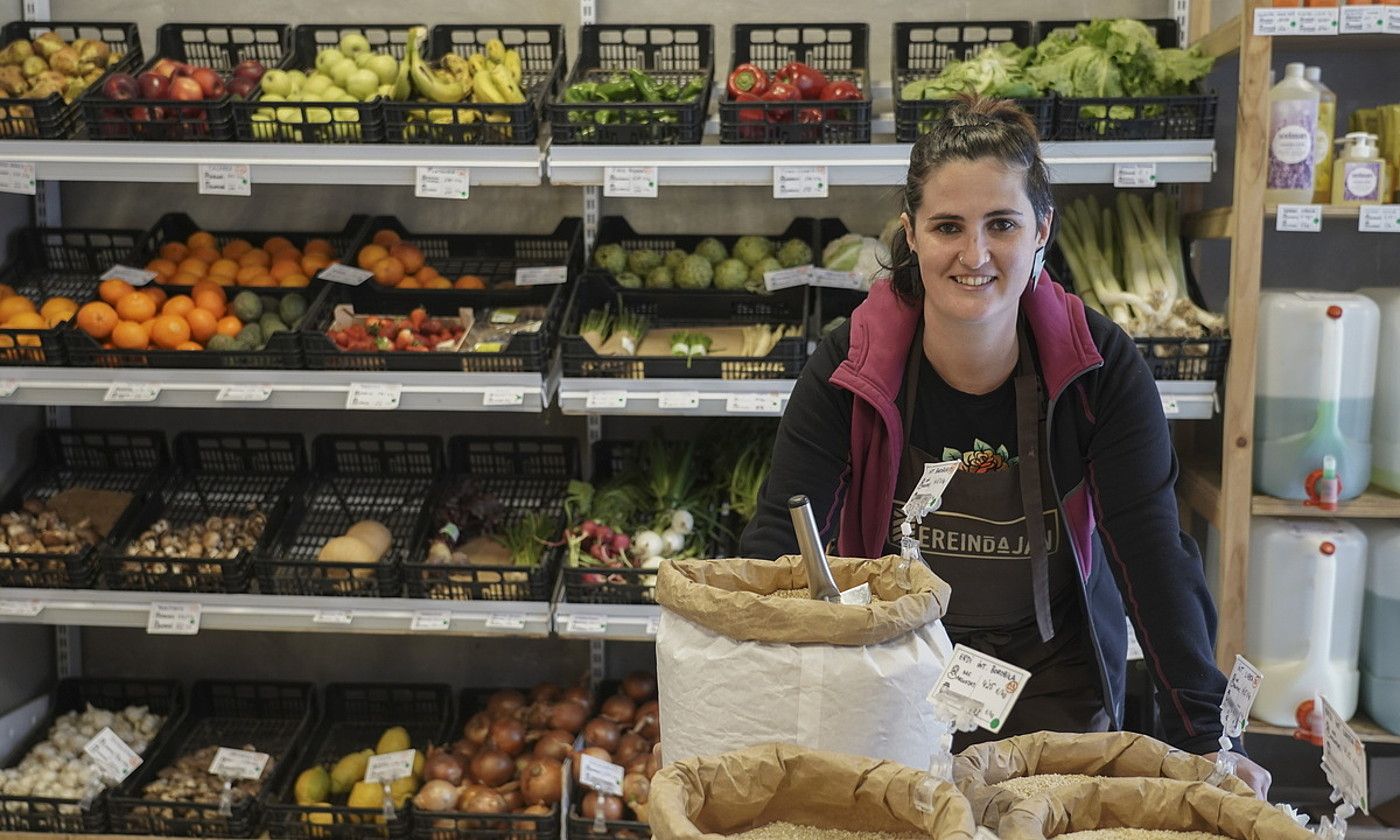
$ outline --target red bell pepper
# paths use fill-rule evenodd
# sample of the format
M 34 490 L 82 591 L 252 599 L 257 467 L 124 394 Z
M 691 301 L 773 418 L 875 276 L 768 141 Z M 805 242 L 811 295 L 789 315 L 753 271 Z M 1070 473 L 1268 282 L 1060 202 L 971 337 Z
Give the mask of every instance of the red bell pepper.
M 820 123 L 823 119 L 823 115 L 821 109 L 808 107 L 798 109 L 796 117 L 798 123 L 807 124 L 815 124 Z
M 843 100 L 858 100 L 863 99 L 863 95 L 855 84 L 848 80 L 838 80 L 827 83 L 820 92 L 820 99 L 824 101 Z
M 738 131 L 741 138 L 752 140 L 762 140 L 766 130 L 759 124 L 767 122 L 763 108 L 740 108 L 737 113 L 737 119 L 741 124 Z M 762 97 L 749 93 L 741 92 L 733 97 L 734 101 L 743 103 L 750 102 L 763 102 Z
M 822 72 L 802 62 L 793 61 L 781 69 L 777 76 L 778 81 L 785 82 L 795 87 L 799 92 L 799 98 L 803 100 L 817 100 L 828 81 Z
M 759 67 L 751 63 L 744 63 L 733 69 L 728 78 L 727 85 L 729 96 L 733 99 L 737 99 L 741 93 L 751 94 L 757 96 L 763 94 L 769 83 L 768 75 Z
M 791 84 L 781 81 L 775 81 L 769 85 L 766 91 L 761 98 L 768 102 L 791 102 L 800 100 L 800 94 L 797 88 Z M 766 115 L 769 122 L 792 122 L 794 109 L 785 107 L 768 108 Z

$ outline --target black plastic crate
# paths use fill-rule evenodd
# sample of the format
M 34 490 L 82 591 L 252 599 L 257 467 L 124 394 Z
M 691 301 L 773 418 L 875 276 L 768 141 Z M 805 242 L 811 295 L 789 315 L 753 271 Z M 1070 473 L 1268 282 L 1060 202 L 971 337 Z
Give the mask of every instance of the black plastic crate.
M 221 251 L 233 240 L 242 240 L 260 248 L 268 239 L 275 236 L 287 239 L 301 252 L 312 239 L 323 239 L 330 243 L 336 257 L 349 262 L 353 256 L 355 243 L 359 240 L 364 226 L 370 217 L 366 214 L 354 214 L 349 216 L 344 226 L 338 231 L 230 230 L 208 230 L 186 213 L 172 212 L 164 215 L 141 236 L 130 258 L 134 267 L 144 267 L 159 256 L 161 248 L 169 243 L 183 243 L 195 232 L 209 232 L 214 238 L 216 247 Z M 310 277 L 312 287 L 317 283 L 316 278 Z M 248 287 L 262 289 L 271 289 L 276 287 Z
M 430 515 L 425 535 L 429 541 L 445 523 L 440 504 L 470 485 L 492 495 L 506 508 L 501 525 L 513 524 L 529 513 L 543 513 L 554 522 L 554 531 L 548 538 L 555 539 L 563 524 L 563 504 L 570 480 L 579 477 L 577 449 L 572 438 L 454 437 L 448 444 L 448 473 Z M 428 563 L 426 555 L 427 545 L 422 545 L 413 553 L 413 559 L 404 563 L 405 593 L 408 597 L 455 600 L 550 601 L 553 581 L 561 553 L 558 546 L 545 546 L 539 565 L 529 567 L 466 564 L 454 565 Z
M 142 232 L 127 229 L 67 228 L 23 228 L 11 240 L 14 258 L 0 273 L 0 284 L 8 285 L 18 294 L 28 298 L 39 308 L 50 297 L 67 297 L 78 307 L 90 292 L 95 279 L 113 265 L 128 258 Z M 46 329 L 0 329 L 0 365 L 62 365 L 67 361 L 62 334 L 64 321 Z
M 546 106 L 554 144 L 613 145 L 671 145 L 700 143 L 708 110 L 714 70 L 713 26 L 708 24 L 586 24 L 580 32 L 580 56 L 556 96 Z M 659 103 L 611 103 L 592 101 L 566 101 L 566 92 L 573 83 L 607 83 L 617 74 L 625 75 L 629 67 L 644 71 L 655 81 L 672 83 L 681 88 L 696 78 L 704 83 L 699 95 L 689 102 Z
M 426 436 L 352 436 L 322 435 L 314 441 L 313 474 L 303 492 L 294 495 L 282 525 L 254 561 L 262 594 L 391 597 L 399 596 L 401 567 L 411 549 L 422 544 L 427 506 L 435 496 L 444 465 L 440 439 Z M 392 546 L 373 566 L 350 563 L 317 561 L 318 552 L 328 539 L 344 534 L 355 522 L 367 519 L 377 520 L 392 532 Z
M 92 430 L 47 430 L 39 437 L 36 464 L 7 491 L 0 506 L 0 512 L 17 511 L 27 499 L 46 500 L 65 490 L 77 487 L 130 493 L 133 498 L 113 523 L 107 538 L 123 530 L 168 463 L 164 441 L 160 433 Z M 22 553 L 14 551 L 0 552 L 0 586 L 38 588 L 90 588 L 97 583 L 96 550 L 101 540 L 71 553 Z
M 388 143 L 444 144 L 527 145 L 537 143 L 544 101 L 554 94 L 566 70 L 563 26 L 556 24 L 441 24 L 433 28 L 425 55 L 432 62 L 450 53 L 465 57 L 485 50 L 485 44 L 493 38 L 499 38 L 507 48 L 516 50 L 521 60 L 522 78 L 519 85 L 526 98 L 523 103 L 478 103 L 468 99 L 459 103 L 436 103 L 422 100 L 403 102 L 387 101 L 383 103 L 386 137 Z
M 234 138 L 233 99 L 228 93 L 217 99 L 186 103 L 172 99 L 134 99 L 117 101 L 106 98 L 98 87 L 84 93 L 81 101 L 89 140 L 224 141 Z M 244 60 L 256 59 L 269 68 L 277 67 L 291 49 L 291 28 L 285 24 L 231 23 L 168 23 L 158 28 L 156 57 L 141 69 L 150 69 L 163 59 L 192 63 L 214 69 L 226 82 L 235 67 Z
M 183 709 L 184 695 L 176 681 L 134 679 L 64 678 L 58 682 L 53 692 L 49 714 L 41 725 L 35 727 L 10 759 L 17 764 L 34 747 L 47 739 L 47 734 L 57 717 L 75 711 L 82 712 L 90 705 L 99 709 L 118 712 L 132 705 L 148 707 L 149 711 L 167 718 L 153 735 L 143 755 L 151 756 L 158 750 Z M 0 794 L 0 831 L 82 834 L 101 834 L 107 831 L 107 801 L 109 794 L 103 791 L 88 810 L 81 810 L 79 798 L 68 799 Z
M 341 806 L 297 806 L 292 789 L 296 774 L 318 763 L 329 768 L 345 754 L 374 747 L 383 731 L 393 725 L 407 728 L 413 748 L 426 751 L 427 745 L 449 741 L 454 712 L 450 687 L 444 684 L 331 684 L 325 688 L 325 710 L 291 771 L 265 806 L 263 827 L 271 837 L 299 840 L 386 840 L 408 836 L 412 819 L 412 804 L 397 810 L 396 820 L 384 825 L 382 810 Z
M 0 28 L 0 44 L 10 44 L 19 39 L 32 40 L 48 32 L 57 33 L 68 45 L 80 37 L 104 43 L 112 55 L 120 55 L 119 60 L 105 66 L 101 75 L 85 87 L 84 91 L 99 89 L 111 72 L 132 72 L 143 63 L 138 27 L 135 23 L 93 22 L 15 21 Z M 67 139 L 77 134 L 81 127 L 81 110 L 77 99 L 66 103 L 61 94 L 55 93 L 41 99 L 8 98 L 0 108 L 0 139 Z
M 246 592 L 252 569 L 252 559 L 276 531 L 286 511 L 295 483 L 306 475 L 307 466 L 302 437 L 296 434 L 248 434 L 233 432 L 189 432 L 178 435 L 174 443 L 177 473 L 149 497 L 129 523 L 129 527 L 98 553 L 107 588 L 124 590 L 236 593 Z M 127 556 L 127 549 L 160 519 L 167 520 L 172 531 L 215 517 L 247 514 L 254 508 L 266 517 L 262 533 L 254 545 L 232 557 L 212 560 L 189 551 L 145 557 Z
M 956 102 L 947 100 L 905 99 L 901 96 L 902 89 L 911 82 L 935 77 L 951 62 L 970 58 L 985 48 L 1007 43 L 1022 47 L 1034 45 L 1034 25 L 1028 21 L 964 21 L 896 22 L 894 26 L 892 74 L 895 103 L 896 140 L 901 143 L 914 142 Z M 1041 139 L 1050 139 L 1055 121 L 1054 96 L 1012 100 L 1032 117 Z
M 260 823 L 261 806 L 268 793 L 282 786 L 292 770 L 301 741 L 308 733 L 316 705 L 315 690 L 310 683 L 219 681 L 205 680 L 193 684 L 188 711 L 155 754 L 108 799 L 110 831 L 125 834 L 231 838 L 252 837 Z M 150 799 L 143 796 L 144 789 L 177 760 L 208 747 L 224 747 L 268 753 L 271 757 L 258 795 L 234 797 L 229 815 L 220 814 L 218 800 L 210 801 Z

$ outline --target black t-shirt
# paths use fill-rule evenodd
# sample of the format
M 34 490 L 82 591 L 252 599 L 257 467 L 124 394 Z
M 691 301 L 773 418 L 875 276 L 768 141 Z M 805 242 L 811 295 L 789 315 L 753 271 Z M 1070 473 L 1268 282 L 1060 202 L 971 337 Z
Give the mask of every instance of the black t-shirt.
M 982 395 L 973 395 L 959 391 L 946 383 L 924 355 L 919 354 L 920 368 L 911 445 L 938 460 L 962 459 L 962 470 L 977 473 L 996 471 L 1017 463 L 1015 376 L 1010 376 L 994 390 Z

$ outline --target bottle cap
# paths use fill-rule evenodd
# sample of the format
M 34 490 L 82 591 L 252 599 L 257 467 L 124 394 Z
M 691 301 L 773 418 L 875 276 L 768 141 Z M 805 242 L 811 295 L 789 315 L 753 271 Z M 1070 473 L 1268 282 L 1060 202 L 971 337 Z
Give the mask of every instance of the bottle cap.
M 1285 65 L 1285 77 L 1303 77 L 1305 72 L 1305 65 L 1300 62 L 1290 62 Z

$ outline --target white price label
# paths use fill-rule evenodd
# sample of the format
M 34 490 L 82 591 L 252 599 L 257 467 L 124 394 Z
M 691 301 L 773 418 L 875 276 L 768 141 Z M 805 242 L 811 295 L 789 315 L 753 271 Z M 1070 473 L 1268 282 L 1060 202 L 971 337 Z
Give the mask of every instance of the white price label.
M 221 747 L 217 751 L 208 769 L 209 773 L 225 779 L 243 779 L 256 780 L 260 778 L 270 758 L 270 754 Z
M 1113 177 L 1114 186 L 1118 188 L 1151 188 L 1157 185 L 1156 163 L 1131 163 L 1127 164 L 1114 164 Z
M 140 756 L 127 744 L 109 728 L 105 727 L 84 746 L 84 752 L 93 759 L 102 777 L 113 782 L 121 782 L 143 762 Z
M 764 272 L 764 281 L 765 287 L 769 292 L 805 285 L 809 283 L 810 266 L 799 266 L 791 268 L 774 270 Z
M 14 394 L 18 389 L 20 384 L 18 380 L 11 379 L 0 380 L 0 398 L 8 397 Z
M 529 616 L 517 614 L 491 614 L 486 617 L 485 624 L 486 628 L 493 629 L 521 630 L 525 628 Z
M 1350 6 L 1341 7 L 1341 14 L 1339 30 L 1340 34 L 1352 34 L 1385 33 L 1387 21 L 1386 7 L 1378 5 L 1364 5 Z
M 516 406 L 523 405 L 525 396 L 524 392 L 518 389 L 506 388 L 487 388 L 483 393 L 483 406 Z
M 1396 6 L 1392 4 L 1388 4 L 1386 8 L 1388 13 L 1386 24 L 1386 33 L 1400 35 L 1400 6 Z
M 345 285 L 357 286 L 362 284 L 373 276 L 372 272 L 341 263 L 334 263 L 324 269 L 317 275 L 318 279 Z
M 1178 401 L 1175 397 L 1160 396 L 1163 411 L 1165 416 L 1170 417 L 1180 415 L 1181 411 Z
M 725 409 L 727 413 L 748 414 L 780 414 L 782 409 L 783 395 L 775 393 L 755 393 L 751 394 L 732 394 L 727 397 Z
M 400 403 L 402 387 L 399 383 L 351 383 L 347 392 L 346 408 L 354 410 L 390 410 L 397 409 Z
M 606 615 L 594 614 L 573 614 L 566 617 L 567 628 L 569 632 L 578 633 L 602 633 L 606 631 L 608 624 L 608 619 Z
M 938 695 L 946 693 L 970 705 L 974 720 L 980 726 L 994 733 L 999 732 L 1031 673 L 962 645 L 956 645 L 941 676 L 928 696 L 929 702 L 935 702 Z
M 774 166 L 773 171 L 773 199 L 800 198 L 827 198 L 829 185 L 828 178 L 828 168 L 824 166 Z
M 229 385 L 221 388 L 216 396 L 216 402 L 264 402 L 270 399 L 273 388 L 269 385 Z
M 919 481 L 904 504 L 902 511 L 906 517 L 915 516 L 937 505 L 944 491 L 956 475 L 962 463 L 959 459 L 925 464 Z
M 1387 205 L 1364 205 L 1360 207 L 1358 230 L 1362 232 L 1383 233 L 1400 233 L 1400 205 L 1391 204 Z
M 520 267 L 516 269 L 515 282 L 517 286 L 557 285 L 566 283 L 568 278 L 568 266 L 544 266 L 542 267 Z
M 670 391 L 659 393 L 657 398 L 659 410 L 686 410 L 698 408 L 700 403 L 700 394 L 696 391 Z
M 34 163 L 22 163 L 2 162 L 0 166 L 0 193 L 8 193 L 26 195 L 35 195 L 37 191 L 37 183 Z
M 135 287 L 146 286 L 158 276 L 155 272 L 119 264 L 115 264 L 100 276 L 101 280 L 116 279 L 122 280 Z
M 142 403 L 156 401 L 161 391 L 161 385 L 153 383 L 114 383 L 109 386 L 103 398 L 105 402 L 120 403 Z
M 470 194 L 470 168 L 457 167 L 416 167 L 415 190 L 415 197 L 463 200 L 468 199 Z
M 808 283 L 813 286 L 837 289 L 856 290 L 863 290 L 865 286 L 865 279 L 860 273 L 840 271 L 818 268 L 811 268 L 808 272 Z
M 1262 678 L 1261 672 L 1243 657 L 1237 654 L 1222 702 L 1221 711 L 1221 723 L 1226 736 L 1237 737 L 1244 730 L 1249 718 L 1249 714 L 1258 692 Z
M 1322 206 L 1315 204 L 1281 204 L 1277 206 L 1276 230 L 1283 232 L 1320 232 L 1322 220 Z
M 1254 35 L 1259 36 L 1322 35 L 1337 34 L 1339 26 L 1338 8 L 1256 8 L 1254 20 Z
M 605 761 L 584 753 L 580 753 L 580 783 L 602 793 L 617 796 L 622 795 L 622 784 L 625 772 L 622 766 Z
M 39 615 L 43 609 L 43 602 L 33 599 L 27 600 L 0 600 L 0 616 L 12 616 L 33 617 Z
M 1369 813 L 1366 751 L 1363 743 L 1347 723 L 1323 696 L 1324 733 L 1322 765 L 1329 783 L 1341 793 L 1344 801 L 1364 813 Z
M 647 622 L 645 630 L 646 635 L 655 637 L 659 632 L 661 621 L 661 615 L 657 615 L 649 616 Z
M 198 193 L 202 195 L 218 195 L 251 196 L 251 183 L 250 166 L 246 164 L 199 164 L 198 169 Z
M 868 583 L 863 583 L 855 587 L 845 590 L 840 593 L 840 603 L 847 605 L 856 605 L 865 606 L 870 604 L 872 599 L 871 590 Z
M 315 612 L 312 619 L 314 624 L 348 625 L 353 623 L 353 612 L 344 610 L 320 610 Z
M 605 197 L 625 197 L 656 198 L 658 194 L 658 186 L 657 167 L 608 166 L 604 168 L 604 182 L 603 193 Z
M 364 780 L 369 782 L 392 783 L 400 779 L 410 776 L 413 772 L 413 766 L 415 759 L 415 750 L 411 749 L 376 755 L 370 757 L 365 771 Z
M 152 603 L 148 615 L 147 633 L 159 635 L 197 635 L 201 621 L 201 606 L 197 604 L 167 603 Z
M 595 410 L 622 409 L 626 407 L 628 400 L 628 392 L 619 390 L 600 390 L 596 391 L 589 391 L 586 397 L 586 408 Z
M 426 632 L 445 631 L 450 629 L 451 615 L 448 611 L 415 611 L 412 615 L 410 626 L 411 631 L 420 632 Z

